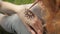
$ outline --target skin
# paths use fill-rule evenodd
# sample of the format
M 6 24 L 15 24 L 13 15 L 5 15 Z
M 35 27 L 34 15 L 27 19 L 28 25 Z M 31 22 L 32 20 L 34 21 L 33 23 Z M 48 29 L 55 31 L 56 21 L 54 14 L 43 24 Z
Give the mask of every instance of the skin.
M 24 22 L 24 24 L 26 24 L 26 22 L 29 22 L 27 24 L 34 28 L 37 33 L 37 34 L 40 34 L 41 33 L 42 34 L 43 31 L 42 25 L 40 19 L 38 19 L 38 17 L 34 13 L 31 13 L 29 14 L 29 12 L 28 12 L 28 15 L 34 14 L 34 17 L 32 19 L 31 18 L 29 18 L 29 16 L 25 17 L 26 15 L 24 15 L 25 13 L 24 12 L 25 12 L 25 10 L 27 10 L 26 7 L 25 8 L 23 6 L 15 5 L 11 3 L 8 3 L 8 2 L 2 2 L 2 8 L 8 8 L 8 9 L 12 10 L 17 13 L 17 14 L 21 19 Z M 32 32 L 32 34 L 35 34 L 35 32 L 34 31 L 32 31 L 32 29 L 28 28 Z M 28 11 L 32 12 L 29 9 Z M 27 18 L 29 18 L 28 20 Z M 21 11 L 23 11 L 21 12 Z M 20 7 L 20 8 L 19 8 Z M 18 9 L 17 9 L 18 8 Z M 33 15 L 32 15 L 33 16 Z M 30 20 L 31 19 L 31 20 Z M 27 26 L 28 27 L 28 26 Z

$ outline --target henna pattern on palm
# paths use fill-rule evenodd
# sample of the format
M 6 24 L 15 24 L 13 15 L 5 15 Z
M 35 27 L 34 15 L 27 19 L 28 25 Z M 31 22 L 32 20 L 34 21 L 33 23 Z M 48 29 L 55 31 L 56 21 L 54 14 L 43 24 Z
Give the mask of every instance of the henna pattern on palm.
M 27 17 L 27 19 L 31 19 L 35 17 L 35 16 L 28 8 L 25 12 L 25 17 Z

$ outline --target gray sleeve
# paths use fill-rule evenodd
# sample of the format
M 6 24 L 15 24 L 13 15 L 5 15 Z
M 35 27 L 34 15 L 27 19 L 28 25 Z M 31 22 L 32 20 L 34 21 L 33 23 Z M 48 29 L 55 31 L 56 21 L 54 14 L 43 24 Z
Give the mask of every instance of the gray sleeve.
M 28 30 L 26 26 L 25 26 L 17 15 L 13 15 L 8 17 L 6 17 L 4 22 L 3 20 L 4 24 L 3 22 L 1 26 L 8 32 L 13 33 L 14 33 L 14 29 L 15 30 L 17 34 L 31 34 Z
M 37 3 L 36 5 L 32 7 L 31 11 L 39 17 L 37 18 L 41 18 L 41 9 L 38 5 Z
M 16 15 L 15 14 L 14 24 L 11 24 L 14 26 L 12 26 L 16 31 L 18 34 L 31 34 L 28 30 L 26 26 L 25 28 L 25 26 L 18 16 Z

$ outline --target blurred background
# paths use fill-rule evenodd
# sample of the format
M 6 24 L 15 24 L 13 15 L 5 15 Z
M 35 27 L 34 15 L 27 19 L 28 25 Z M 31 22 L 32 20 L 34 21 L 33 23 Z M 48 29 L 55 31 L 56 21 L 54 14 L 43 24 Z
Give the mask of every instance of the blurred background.
M 18 5 L 25 4 L 33 3 L 35 1 L 33 0 L 2 0 L 5 1 L 10 2 Z M 14 33 L 9 33 L 7 32 L 2 28 L 0 28 L 0 34 L 12 34 Z M 1 26 L 0 25 L 0 27 L 1 27 Z
M 6 1 L 16 4 L 28 4 L 34 2 L 34 0 L 4 0 L 2 1 Z

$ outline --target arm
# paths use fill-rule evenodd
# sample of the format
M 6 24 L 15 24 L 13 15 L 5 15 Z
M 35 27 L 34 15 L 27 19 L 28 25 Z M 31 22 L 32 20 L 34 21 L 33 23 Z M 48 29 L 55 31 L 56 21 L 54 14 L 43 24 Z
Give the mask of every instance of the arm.
M 41 21 L 38 19 L 38 17 L 33 13 L 36 16 L 34 17 L 30 20 L 30 18 L 29 17 L 31 16 L 25 17 L 26 15 L 25 16 L 26 6 L 20 6 L 20 7 L 17 7 L 15 8 L 16 9 L 15 11 L 24 23 L 26 23 L 27 22 L 27 24 L 28 24 L 34 28 L 36 32 L 38 33 L 39 30 L 39 33 L 42 33 L 42 30 L 43 28 L 42 27 Z M 32 12 L 28 10 L 28 14 L 29 12 Z M 27 18 L 29 18 L 28 20 Z M 27 12 L 26 12 L 27 13 Z M 33 15 L 32 15 L 33 16 Z M 37 27 L 36 27 L 37 26 Z M 41 26 L 41 27 L 40 27 Z M 41 28 L 41 29 L 40 29 Z M 41 30 L 41 31 L 40 31 Z
M 2 8 L 4 8 L 12 10 L 16 10 L 17 7 L 18 6 L 11 3 L 2 1 L 1 4 L 2 2 Z
M 1 4 L 2 7 L 0 8 L 2 8 L 1 11 L 9 14 L 14 14 L 16 12 L 14 11 L 19 11 L 21 7 L 24 7 L 22 6 L 27 7 L 29 7 L 33 4 L 29 4 L 21 5 L 17 5 L 7 2 L 2 1 Z
M 0 12 L 5 13 L 7 13 L 9 15 L 15 14 L 15 12 L 14 12 L 16 7 L 18 7 L 18 6 L 11 3 L 2 1 L 1 4 L 0 10 L 1 8 Z
M 41 31 L 40 30 L 42 30 L 42 27 L 40 27 L 41 24 L 41 21 L 39 21 L 39 19 L 37 17 L 34 13 L 35 17 L 33 17 L 33 19 L 30 20 L 30 18 L 29 19 L 27 19 L 29 16 L 28 17 L 25 17 L 25 13 L 24 12 L 25 12 L 25 9 L 26 7 L 25 6 L 24 7 L 23 6 L 18 7 L 16 5 L 12 4 L 9 3 L 9 5 L 8 6 L 10 6 L 10 7 L 7 7 L 7 5 L 3 2 L 5 4 L 5 7 L 10 8 L 11 9 L 12 8 L 12 10 L 14 10 L 14 12 L 17 12 L 18 15 L 22 20 L 25 23 L 25 22 L 28 22 L 29 25 L 32 26 L 36 30 L 37 33 L 39 29 L 39 34 Z M 12 5 L 11 7 L 10 5 Z M 15 8 L 14 6 L 16 6 Z M 38 24 L 36 25 L 36 24 Z M 36 26 L 38 26 L 36 27 Z M 13 7 L 13 8 L 12 7 Z M 29 12 L 29 11 L 28 11 Z M 30 11 L 31 12 L 31 11 Z M 35 24 L 35 25 L 34 25 Z M 39 27 L 38 27 L 39 26 Z M 41 29 L 40 29 L 41 28 Z

